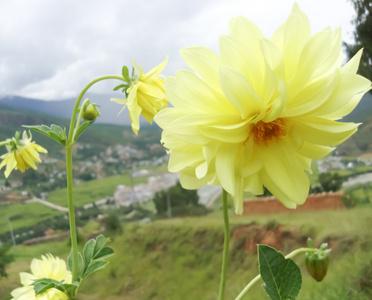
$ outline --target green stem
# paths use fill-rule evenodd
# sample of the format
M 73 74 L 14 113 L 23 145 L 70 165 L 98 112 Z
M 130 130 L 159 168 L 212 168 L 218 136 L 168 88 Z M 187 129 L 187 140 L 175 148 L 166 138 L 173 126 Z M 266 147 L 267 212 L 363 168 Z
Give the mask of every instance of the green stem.
M 84 89 L 80 93 L 76 101 L 72 114 L 67 142 L 65 147 L 66 153 L 66 166 L 67 188 L 68 203 L 70 232 L 72 251 L 72 282 L 77 281 L 77 272 L 78 258 L 77 235 L 76 228 L 74 207 L 73 194 L 73 183 L 72 160 L 72 147 L 74 143 L 73 139 L 75 130 L 74 126 L 75 126 L 76 117 L 81 100 L 89 88 L 96 83 L 103 80 L 110 79 L 115 79 L 123 81 L 123 77 L 115 75 L 105 75 L 97 78 L 88 83 Z M 81 124 L 76 124 L 77 127 Z M 80 122 L 80 119 L 77 121 Z
M 222 199 L 223 203 L 223 207 L 224 227 L 224 241 L 223 254 L 222 261 L 221 274 L 219 292 L 218 300 L 223 300 L 224 298 L 226 282 L 226 278 L 228 262 L 229 252 L 230 233 L 230 229 L 228 213 L 227 197 L 227 193 L 223 188 L 223 195 Z
M 10 143 L 10 141 L 2 141 L 4 142 L 0 142 L 0 146 L 7 145 L 11 144 Z
M 248 283 L 248 284 L 235 299 L 236 300 L 242 300 L 252 286 L 256 283 L 261 279 L 261 275 L 257 275 L 252 281 Z M 284 257 L 287 259 L 291 258 L 301 253 L 308 252 L 313 252 L 316 250 L 313 248 L 300 248 L 293 251 L 286 256 Z
M 77 240 L 77 236 L 75 218 L 74 204 L 73 197 L 73 188 L 72 190 L 73 183 L 72 160 L 72 144 L 70 147 L 66 147 L 66 166 L 67 188 L 68 202 L 69 218 L 70 232 L 72 252 L 72 282 L 75 282 L 77 278 L 77 267 L 78 255 Z
M 78 129 L 80 125 L 81 120 L 84 108 L 84 107 L 88 101 L 90 100 L 86 99 L 81 106 L 80 113 L 79 111 L 78 119 L 77 119 L 73 134 L 73 137 L 72 138 L 74 139 L 76 132 Z
M 93 80 L 89 83 L 86 86 L 81 92 L 78 97 L 75 104 L 72 115 L 70 123 L 68 139 L 67 146 L 69 146 L 72 141 L 75 122 L 77 113 L 81 100 L 89 88 L 96 83 L 103 80 L 111 79 L 115 79 L 119 80 L 124 81 L 124 78 L 122 76 L 114 75 L 105 75 L 107 76 L 102 76 L 97 78 Z

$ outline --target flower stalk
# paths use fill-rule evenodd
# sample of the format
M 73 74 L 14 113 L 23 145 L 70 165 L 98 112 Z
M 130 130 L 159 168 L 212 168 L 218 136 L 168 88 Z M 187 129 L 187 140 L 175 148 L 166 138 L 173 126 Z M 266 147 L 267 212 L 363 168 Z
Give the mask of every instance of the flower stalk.
M 218 300 L 223 300 L 224 298 L 226 282 L 227 269 L 228 265 L 229 254 L 230 232 L 230 228 L 228 212 L 227 197 L 227 192 L 223 189 L 222 199 L 223 203 L 223 207 L 224 229 L 224 242 L 223 253 L 221 270 L 221 274 Z
M 80 103 L 87 90 L 96 83 L 103 80 L 110 79 L 115 79 L 123 81 L 123 77 L 115 75 L 105 75 L 97 78 L 88 83 L 84 89 L 82 90 L 77 99 L 72 113 L 70 124 L 68 137 L 67 142 L 65 147 L 66 155 L 66 166 L 67 188 L 68 208 L 69 214 L 70 236 L 71 240 L 72 264 L 72 282 L 75 282 L 77 279 L 78 249 L 77 242 L 77 236 L 75 216 L 74 206 L 73 191 L 73 181 L 72 158 L 72 148 L 74 141 L 75 134 L 80 125 L 82 109 L 81 110 L 77 121 L 75 125 L 76 116 L 77 116 Z

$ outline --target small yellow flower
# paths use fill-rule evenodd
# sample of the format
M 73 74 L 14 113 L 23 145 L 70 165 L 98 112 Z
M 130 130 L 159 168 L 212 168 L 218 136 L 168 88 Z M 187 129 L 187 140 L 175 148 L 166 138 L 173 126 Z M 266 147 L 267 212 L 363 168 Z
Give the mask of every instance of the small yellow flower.
M 55 280 L 60 281 L 64 280 L 64 283 L 71 283 L 72 277 L 71 272 L 67 270 L 65 261 L 57 257 L 53 257 L 53 256 L 49 254 L 41 257 L 41 260 L 37 259 L 33 259 L 31 263 L 31 273 L 24 272 L 20 273 L 20 277 L 23 287 L 17 288 L 11 292 L 13 299 L 11 300 L 68 300 L 67 296 L 62 292 L 56 289 L 50 289 L 36 297 L 32 284 L 34 280 L 44 278 L 54 279 Z
M 164 89 L 164 80 L 158 77 L 158 76 L 165 66 L 168 60 L 168 56 L 163 62 L 145 74 L 143 69 L 136 61 L 132 59 L 133 66 L 138 74 L 131 78 L 131 85 L 126 91 L 128 95 L 127 99 L 120 99 L 114 98 L 110 100 L 125 105 L 119 113 L 120 114 L 127 105 L 133 130 L 137 135 L 140 127 L 139 118 L 141 114 L 151 124 L 154 117 L 160 110 L 166 107 L 168 103 Z
M 262 195 L 264 185 L 287 207 L 294 208 L 305 201 L 309 190 L 309 180 L 305 171 L 311 173 L 311 161 L 325 156 L 357 130 L 358 124 L 337 121 L 351 112 L 371 85 L 370 81 L 356 73 L 361 55 L 361 51 L 342 67 L 342 45 L 341 30 L 328 28 L 311 36 L 309 20 L 295 2 L 291 15 L 276 31 L 271 39 L 265 39 L 257 26 L 243 16 L 230 20 L 230 35 L 221 36 L 219 42 L 219 56 L 206 47 L 191 47 L 181 50 L 181 55 L 189 67 L 196 72 L 181 70 L 177 72 L 175 77 L 166 77 L 165 88 L 168 99 L 173 106 L 163 110 L 154 118 L 163 130 L 162 141 L 170 154 L 169 171 L 180 172 L 180 181 L 184 188 L 195 189 L 205 185 L 220 185 L 233 196 L 236 213 L 243 213 L 243 190 Z
M 38 152 L 47 153 L 47 150 L 31 141 L 32 137 L 31 132 L 29 138 L 27 134 L 24 130 L 23 135 L 21 140 L 17 131 L 16 137 L 8 140 L 1 144 L 6 144 L 8 152 L 0 157 L 3 160 L 0 165 L 0 169 L 6 165 L 5 176 L 8 178 L 13 169 L 18 169 L 22 172 L 29 168 L 37 169 L 35 162 L 41 162 Z

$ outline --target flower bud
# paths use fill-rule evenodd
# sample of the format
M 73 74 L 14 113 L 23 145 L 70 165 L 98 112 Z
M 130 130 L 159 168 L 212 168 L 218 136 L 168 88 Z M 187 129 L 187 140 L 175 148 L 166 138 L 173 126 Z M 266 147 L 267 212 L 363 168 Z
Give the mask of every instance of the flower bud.
M 330 249 L 326 249 L 328 245 L 325 243 L 321 245 L 319 249 L 314 249 L 314 251 L 312 252 L 307 252 L 305 255 L 305 261 L 307 269 L 309 273 L 315 280 L 319 282 L 323 280 L 327 273 L 329 262 L 329 257 L 328 253 L 330 252 Z M 308 245 L 312 248 L 314 248 L 313 243 L 313 242 L 309 237 L 308 241 Z
M 97 118 L 96 117 L 100 116 L 100 112 L 98 111 L 96 107 L 98 105 L 94 104 L 89 104 L 86 108 L 82 115 L 83 119 L 87 121 L 93 121 Z

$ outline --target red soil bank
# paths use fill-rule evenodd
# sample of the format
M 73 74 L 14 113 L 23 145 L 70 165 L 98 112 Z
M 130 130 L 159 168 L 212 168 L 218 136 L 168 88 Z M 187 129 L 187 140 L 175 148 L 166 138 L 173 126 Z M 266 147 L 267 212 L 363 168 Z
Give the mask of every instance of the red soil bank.
M 323 210 L 335 210 L 344 209 L 345 207 L 342 200 L 343 194 L 342 192 L 330 192 L 331 193 L 311 194 L 309 195 L 306 201 L 303 205 L 298 205 L 296 209 L 289 209 L 283 206 L 274 196 L 268 197 L 256 198 L 253 200 L 248 200 L 244 201 L 243 206 L 243 215 L 268 214 L 272 214 L 286 212 L 293 212 L 291 213 L 302 212 L 316 211 Z

